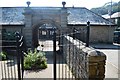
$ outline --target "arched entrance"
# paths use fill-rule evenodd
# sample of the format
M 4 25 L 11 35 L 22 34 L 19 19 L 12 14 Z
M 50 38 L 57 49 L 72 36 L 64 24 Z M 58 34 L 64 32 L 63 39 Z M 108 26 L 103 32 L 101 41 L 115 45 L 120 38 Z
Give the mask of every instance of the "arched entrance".
M 56 23 L 56 22 L 48 20 L 43 20 L 41 21 L 37 24 L 33 26 L 32 31 L 32 37 L 33 47 L 35 48 L 39 46 L 39 41 L 38 43 L 39 39 L 44 40 L 52 39 L 53 38 L 53 34 L 55 30 L 59 30 L 60 26 L 57 24 Z
M 38 34 L 38 39 L 43 40 L 52 40 L 53 39 L 53 35 L 54 31 L 56 28 L 56 27 L 50 24 L 46 24 L 48 23 L 44 24 L 43 25 L 39 27 Z

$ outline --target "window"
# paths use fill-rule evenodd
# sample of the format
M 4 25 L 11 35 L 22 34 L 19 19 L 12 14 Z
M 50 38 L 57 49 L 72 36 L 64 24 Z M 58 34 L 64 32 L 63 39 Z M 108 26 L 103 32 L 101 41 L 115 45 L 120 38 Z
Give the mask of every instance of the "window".
M 46 31 L 42 31 L 42 35 L 46 35 Z

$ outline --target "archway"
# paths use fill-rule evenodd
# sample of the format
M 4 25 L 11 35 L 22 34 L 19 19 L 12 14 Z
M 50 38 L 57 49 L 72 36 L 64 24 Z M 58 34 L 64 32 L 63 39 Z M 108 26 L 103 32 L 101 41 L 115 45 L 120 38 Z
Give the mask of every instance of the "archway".
M 39 42 L 38 41 L 40 37 L 43 37 L 43 39 L 48 39 L 46 38 L 50 39 L 52 37 L 49 37 L 53 35 L 53 30 L 58 30 L 59 32 L 60 26 L 60 25 L 54 21 L 50 20 L 41 20 L 38 24 L 34 25 L 32 29 L 32 41 L 33 43 L 32 44 L 34 48 L 38 47 L 39 46 Z

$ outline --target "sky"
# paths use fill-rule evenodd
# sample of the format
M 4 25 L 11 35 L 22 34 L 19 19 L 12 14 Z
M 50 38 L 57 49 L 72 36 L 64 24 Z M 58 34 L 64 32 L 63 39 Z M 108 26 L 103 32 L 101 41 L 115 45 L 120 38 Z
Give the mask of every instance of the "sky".
M 29 1 L 31 2 L 31 5 L 29 6 L 34 7 L 62 7 L 62 3 L 61 5 L 62 1 L 64 1 L 66 2 L 66 7 L 73 7 L 71 6 L 78 7 L 85 7 L 89 9 L 97 7 L 101 7 L 102 6 L 106 3 L 111 1 L 111 0 L 5 0 L 0 0 L 0 7 L 19 7 L 23 6 L 23 7 L 27 6 L 26 2 Z M 120 1 L 120 0 L 112 0 L 113 1 L 113 2 L 117 2 Z

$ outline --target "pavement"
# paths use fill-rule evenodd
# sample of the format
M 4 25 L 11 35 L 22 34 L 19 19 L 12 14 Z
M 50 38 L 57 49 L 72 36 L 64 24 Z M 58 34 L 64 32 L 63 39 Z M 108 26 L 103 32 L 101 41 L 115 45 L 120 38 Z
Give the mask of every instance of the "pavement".
M 119 61 L 120 51 L 120 45 L 106 44 L 90 44 L 90 46 L 95 48 L 95 49 L 100 51 L 104 53 L 105 55 L 106 53 L 107 58 L 105 68 L 105 78 L 111 78 L 110 80 L 115 80 L 113 79 L 112 78 L 120 78 L 120 65 Z M 52 42 L 48 41 L 47 44 L 45 43 L 47 42 L 43 42 L 39 43 L 42 44 L 46 45 L 45 44 L 49 46 L 44 46 L 45 47 L 44 49 L 40 47 L 38 48 L 41 50 L 47 51 L 46 54 L 47 59 L 48 57 L 48 68 L 43 70 L 33 71 L 25 71 L 24 76 L 24 78 L 51 78 L 52 80 L 53 76 L 53 47 L 50 45 L 53 44 Z M 67 76 L 70 77 L 68 76 L 73 74 L 67 71 L 70 71 L 68 70 L 68 66 L 66 66 L 66 65 L 62 63 L 63 64 L 58 65 L 57 63 L 57 67 L 58 69 L 56 70 L 63 70 L 59 68 L 65 67 L 63 68 L 67 70 L 64 71 L 69 73 L 68 74 Z M 64 77 L 63 74 L 65 72 L 60 71 L 56 71 L 60 73 L 61 74 L 56 76 L 60 77 Z M 62 57 L 57 57 L 57 59 L 60 58 L 58 59 L 62 59 Z M 72 75 L 71 77 L 73 77 Z
M 107 57 L 105 69 L 105 78 L 120 78 L 120 65 L 119 61 L 120 53 L 120 45 L 110 44 L 91 44 L 89 45 L 95 48 L 95 49 L 100 51 L 104 53 L 104 55 L 105 53 Z
M 120 65 L 118 61 L 119 61 L 119 57 L 118 59 L 120 51 L 120 47 L 119 45 L 107 44 L 90 44 L 90 46 L 95 48 L 95 49 L 100 51 L 104 53 L 105 55 L 106 53 L 107 58 L 105 68 L 105 78 L 107 78 L 109 80 L 111 77 L 111 80 L 114 78 L 118 78 L 120 77 L 119 74 L 120 74 L 119 70 L 120 72 L 119 67 Z M 38 47 L 38 49 L 46 51 L 48 51 L 47 53 L 48 63 L 48 67 L 47 69 L 35 72 L 33 72 L 25 71 L 25 75 L 24 78 L 53 78 L 53 55 L 52 50 L 53 52 L 53 47 L 50 45 L 54 43 L 51 42 L 49 41 L 48 40 L 46 45 L 46 42 L 40 42 L 40 44 L 43 44 L 48 46 L 44 46 L 44 49 L 43 49 L 40 47 Z M 59 65 L 57 63 L 57 67 L 61 68 L 61 66 L 63 66 L 67 67 L 65 64 Z M 63 77 L 62 74 L 63 76 L 63 72 L 57 71 L 58 72 L 62 73 L 58 76 L 61 77 L 59 76 Z M 58 69 L 56 70 L 60 70 L 62 69 Z
M 54 60 L 53 49 L 53 41 L 48 41 L 50 40 L 46 41 L 39 41 L 39 43 L 40 45 L 44 45 L 44 47 L 40 46 L 37 48 L 37 50 L 44 51 L 45 51 L 47 60 L 47 66 L 49 66 L 45 69 L 34 71 L 29 70 L 25 70 L 24 75 L 25 80 L 26 78 L 30 78 L 28 79 L 33 78 L 46 79 L 47 77 L 47 80 L 52 80 L 54 77 L 54 73 L 53 75 L 54 71 L 53 73 L 54 69 L 54 65 L 52 64 L 54 64 L 53 60 L 54 62 L 53 58 Z M 56 68 L 56 74 L 57 76 L 55 77 L 60 78 L 65 78 L 70 77 L 68 78 L 73 78 L 72 74 L 68 67 L 64 62 L 63 60 L 63 56 L 57 54 L 57 59 L 56 63 L 57 61 Z M 58 50 L 59 49 L 58 45 L 58 41 L 57 44 L 55 45 L 57 45 L 56 49 Z
M 91 44 L 89 45 L 96 49 L 120 49 L 120 44 L 114 44 L 110 43 L 112 44 L 102 43 L 97 43 L 95 44 Z

